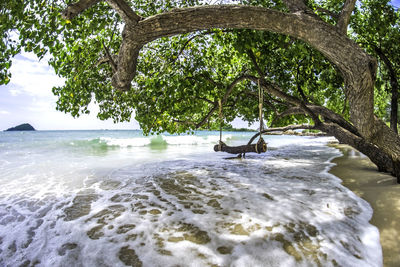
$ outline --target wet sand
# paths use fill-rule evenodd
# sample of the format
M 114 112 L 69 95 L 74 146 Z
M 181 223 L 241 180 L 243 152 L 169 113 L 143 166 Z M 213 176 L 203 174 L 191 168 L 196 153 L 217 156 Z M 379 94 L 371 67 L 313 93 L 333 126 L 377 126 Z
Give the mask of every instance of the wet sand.
M 374 211 L 373 216 L 370 223 L 376 226 L 380 232 L 380 237 L 383 253 L 383 261 L 385 267 L 396 267 L 400 266 L 400 184 L 397 184 L 395 178 L 387 174 L 379 173 L 376 167 L 369 159 L 352 148 L 345 145 L 333 145 L 337 148 L 345 155 L 335 159 L 331 162 L 338 164 L 331 169 L 330 173 L 338 177 L 343 180 L 343 185 L 351 190 L 364 199 L 369 202 Z

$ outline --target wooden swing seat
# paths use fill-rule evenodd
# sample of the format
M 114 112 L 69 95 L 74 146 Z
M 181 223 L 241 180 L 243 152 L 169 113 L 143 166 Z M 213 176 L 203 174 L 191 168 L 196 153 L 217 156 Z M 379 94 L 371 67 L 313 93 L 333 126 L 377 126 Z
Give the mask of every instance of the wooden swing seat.
M 229 146 L 222 142 L 220 142 L 220 144 L 214 146 L 214 151 L 217 152 L 221 151 L 222 152 L 226 152 L 232 154 L 253 153 L 258 153 L 256 154 L 265 153 L 267 150 L 267 144 L 261 137 L 260 140 L 255 144 L 250 144 L 238 146 Z

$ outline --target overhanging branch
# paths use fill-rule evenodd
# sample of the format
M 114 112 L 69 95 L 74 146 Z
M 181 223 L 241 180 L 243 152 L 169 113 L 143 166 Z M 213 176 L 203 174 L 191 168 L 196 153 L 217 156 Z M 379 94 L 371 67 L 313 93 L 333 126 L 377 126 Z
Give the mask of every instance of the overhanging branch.
M 360 49 L 356 45 L 341 34 L 331 25 L 324 23 L 316 16 L 311 16 L 305 13 L 297 14 L 281 12 L 261 7 L 234 5 L 218 5 L 216 6 L 202 6 L 176 9 L 149 17 L 142 20 L 135 26 L 130 25 L 126 25 L 123 34 L 123 39 L 119 54 L 119 64 L 117 73 L 113 76 L 113 86 L 118 89 L 123 90 L 129 90 L 131 87 L 131 82 L 135 75 L 139 52 L 143 45 L 161 37 L 169 36 L 217 28 L 228 29 L 249 29 L 270 31 L 288 35 L 305 41 L 320 51 L 334 63 L 340 67 L 343 62 L 355 62 L 360 60 L 351 58 L 354 53 L 353 49 Z M 328 31 L 334 42 L 324 37 Z M 346 53 L 346 57 L 342 59 L 337 56 Z M 307 28 L 306 31 L 298 30 L 301 28 Z M 348 72 L 350 68 L 346 68 L 342 70 Z M 343 46 L 343 43 L 350 43 L 350 45 Z M 292 25 L 298 25 L 298 27 L 292 27 Z M 337 51 L 343 51 L 339 55 Z

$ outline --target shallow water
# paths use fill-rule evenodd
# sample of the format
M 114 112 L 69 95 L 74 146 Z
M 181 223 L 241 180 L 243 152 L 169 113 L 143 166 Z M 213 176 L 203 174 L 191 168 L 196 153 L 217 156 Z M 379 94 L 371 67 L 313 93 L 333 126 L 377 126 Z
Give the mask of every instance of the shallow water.
M 62 131 L 58 132 L 40 132 L 0 133 L 0 266 L 126 266 L 382 266 L 382 257 L 378 230 L 368 223 L 372 213 L 370 205 L 339 184 L 340 180 L 326 172 L 332 165 L 329 161 L 340 154 L 337 150 L 326 146 L 329 138 L 266 136 L 270 150 L 263 155 L 248 154 L 244 160 L 225 160 L 226 154 L 213 152 L 213 146 L 218 140 L 218 132 L 200 132 L 193 136 L 174 136 L 142 137 L 139 131 Z M 251 133 L 224 133 L 227 144 L 243 144 L 250 138 Z

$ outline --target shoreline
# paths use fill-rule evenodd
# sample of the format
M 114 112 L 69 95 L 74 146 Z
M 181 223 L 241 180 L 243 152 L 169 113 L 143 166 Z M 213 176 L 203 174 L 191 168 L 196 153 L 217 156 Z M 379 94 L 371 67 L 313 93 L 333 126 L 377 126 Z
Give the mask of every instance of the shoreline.
M 378 228 L 380 233 L 380 242 L 382 247 L 383 259 L 383 266 L 388 267 L 395 267 L 400 266 L 400 184 L 396 184 L 396 178 L 388 174 L 378 172 L 376 166 L 365 156 L 348 145 L 339 145 L 335 144 L 330 146 L 340 150 L 343 155 L 333 159 L 331 162 L 337 164 L 331 168 L 329 172 L 342 180 L 342 185 L 348 188 L 360 197 L 367 201 L 371 206 L 373 210 L 373 214 L 370 223 Z

